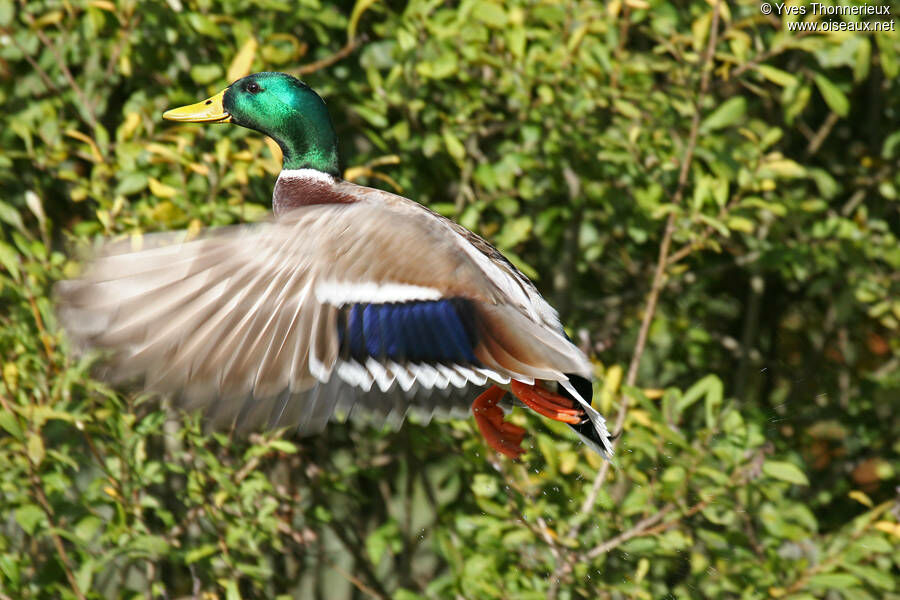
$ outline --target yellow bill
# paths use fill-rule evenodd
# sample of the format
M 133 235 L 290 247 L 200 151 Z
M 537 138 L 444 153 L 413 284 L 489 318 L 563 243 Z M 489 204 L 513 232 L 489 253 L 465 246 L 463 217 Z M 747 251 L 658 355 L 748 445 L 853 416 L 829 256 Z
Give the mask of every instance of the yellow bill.
M 190 122 L 231 122 L 231 115 L 224 109 L 223 100 L 227 88 L 208 99 L 197 103 L 169 110 L 162 114 L 164 119 L 175 121 Z

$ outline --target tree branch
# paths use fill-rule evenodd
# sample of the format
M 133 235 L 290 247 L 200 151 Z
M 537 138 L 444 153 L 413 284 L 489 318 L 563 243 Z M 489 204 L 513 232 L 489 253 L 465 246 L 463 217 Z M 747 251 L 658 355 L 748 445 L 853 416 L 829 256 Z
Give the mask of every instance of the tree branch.
M 26 449 L 23 447 L 21 452 L 25 459 L 28 467 L 32 490 L 49 524 L 49 533 L 58 554 L 65 575 L 74 594 L 78 600 L 87 600 L 77 583 L 71 561 L 60 536 L 55 532 L 60 529 L 55 520 L 55 514 L 44 490 L 43 485 L 37 471 L 37 467 Z M 4 410 L 8 412 L 16 418 L 22 431 L 28 431 L 35 435 L 39 435 L 24 423 L 18 413 L 14 411 L 4 395 L 0 394 L 0 404 Z
M 304 75 L 312 73 L 327 67 L 348 56 L 368 39 L 368 35 L 362 35 L 347 42 L 343 47 L 333 54 L 317 61 L 303 65 L 293 71 L 298 75 Z
M 672 239 L 675 229 L 675 214 L 669 213 L 660 247 L 652 285 L 646 301 L 646 305 L 636 344 L 628 369 L 625 384 L 630 387 L 635 384 L 641 359 L 645 350 L 649 329 L 654 317 L 660 293 L 664 286 L 668 257 Z M 680 204 L 687 186 L 688 177 L 697 141 L 701 117 L 702 101 L 709 88 L 713 53 L 718 41 L 718 30 L 720 6 L 721 0 L 716 0 L 713 10 L 708 43 L 700 66 L 703 71 L 687 144 L 680 168 L 676 191 L 672 199 L 672 204 Z M 581 508 L 582 513 L 589 513 L 596 502 L 597 496 L 609 469 L 610 462 L 606 461 L 602 466 L 587 497 Z M 628 396 L 623 395 L 613 432 L 618 435 L 622 430 L 629 405 Z M 575 526 L 568 536 L 574 539 L 580 530 Z M 612 443 L 617 446 L 617 440 Z
M 658 512 L 641 520 L 631 528 L 608 540 L 600 544 L 592 549 L 583 556 L 586 560 L 591 560 L 602 554 L 606 553 L 633 538 L 642 535 L 650 528 L 658 523 L 669 513 L 676 507 L 672 504 L 667 504 Z
M 22 12 L 23 16 L 28 24 L 32 27 L 35 33 L 42 44 L 48 48 L 53 55 L 60 70 L 81 103 L 88 118 L 88 124 L 94 129 L 97 125 L 97 121 L 96 116 L 86 96 L 81 88 L 77 83 L 68 66 L 54 43 L 44 32 L 40 27 L 33 27 L 34 19 L 28 12 Z

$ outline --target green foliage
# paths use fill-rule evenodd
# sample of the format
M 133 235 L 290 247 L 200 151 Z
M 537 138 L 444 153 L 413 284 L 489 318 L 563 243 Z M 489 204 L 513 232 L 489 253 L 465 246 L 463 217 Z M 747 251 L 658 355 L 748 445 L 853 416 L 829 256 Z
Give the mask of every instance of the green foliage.
M 897 597 L 900 562 L 897 502 L 900 375 L 900 205 L 898 83 L 900 42 L 895 33 L 802 35 L 788 34 L 779 15 L 761 18 L 758 3 L 674 2 L 556 2 L 534 0 L 380 3 L 203 0 L 54 2 L 0 0 L 0 361 L 0 598 L 182 597 L 368 597 L 418 598 Z M 162 110 L 204 98 L 251 69 L 297 72 L 325 96 L 340 133 L 349 179 L 398 189 L 491 239 L 542 288 L 596 362 L 600 382 L 594 402 L 611 419 L 627 408 L 615 467 L 609 470 L 560 426 L 517 412 L 513 418 L 533 431 L 521 464 L 493 458 L 467 422 L 406 426 L 397 434 L 340 424 L 309 440 L 276 431 L 242 440 L 203 431 L 196 414 L 177 419 L 138 394 L 115 391 L 90 377 L 90 360 L 75 361 L 54 316 L 50 285 L 77 272 L 74 253 L 103 237 L 255 220 L 265 214 L 278 164 L 272 145 L 245 129 L 164 124 Z M 669 258 L 636 382 L 622 377 L 635 351 L 662 244 Z

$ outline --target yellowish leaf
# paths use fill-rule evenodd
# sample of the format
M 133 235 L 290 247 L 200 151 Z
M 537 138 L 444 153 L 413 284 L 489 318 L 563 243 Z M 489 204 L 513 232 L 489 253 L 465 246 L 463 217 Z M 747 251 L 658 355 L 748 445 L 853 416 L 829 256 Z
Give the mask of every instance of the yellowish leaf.
M 51 25 L 57 25 L 63 20 L 64 14 L 61 10 L 55 10 L 49 12 L 34 20 L 32 24 L 32 28 L 37 29 L 42 29 Z
M 352 11 L 350 19 L 348 24 L 347 35 L 349 41 L 353 41 L 355 37 L 359 21 L 364 12 L 367 10 L 377 2 L 377 0 L 357 0 Z
M 209 172 L 208 166 L 200 163 L 191 163 L 187 166 L 190 170 L 202 176 L 208 176 Z
M 571 451 L 565 451 L 560 453 L 559 460 L 559 469 L 562 474 L 568 474 L 573 472 L 578 462 L 578 454 Z
M 70 129 L 65 132 L 66 137 L 67 136 L 85 143 L 90 147 L 92 160 L 93 162 L 98 164 L 103 162 L 103 157 L 97 145 L 93 139 L 87 135 L 79 131 L 72 129 Z
M 875 523 L 874 527 L 879 530 L 894 536 L 895 537 L 900 538 L 900 524 L 887 521 L 880 521 Z
M 806 176 L 806 171 L 804 167 L 793 160 L 787 159 L 777 159 L 763 164 L 764 168 L 776 174 L 776 176 L 784 178 L 796 178 Z
M 14 394 L 17 390 L 18 379 L 19 377 L 19 372 L 16 364 L 11 362 L 4 363 L 3 372 L 3 378 L 6 385 L 10 392 Z
M 165 158 L 170 162 L 178 162 L 180 157 L 175 151 L 168 147 L 157 143 L 150 143 L 146 145 L 145 149 L 152 154 Z
M 186 241 L 192 240 L 198 236 L 203 227 L 202 222 L 197 218 L 191 220 L 187 228 L 185 240 Z
M 106 0 L 92 0 L 89 4 L 90 6 L 104 10 L 114 13 L 116 12 L 116 7 L 114 3 L 110 1 Z
M 120 127 L 120 134 L 123 139 L 129 139 L 132 137 L 140 123 L 140 115 L 136 112 L 129 112 L 126 116 L 124 123 Z
M 648 428 L 652 426 L 652 421 L 649 415 L 646 411 L 640 410 L 632 410 L 628 413 L 628 417 L 636 422 L 641 425 Z
M 42 437 L 36 433 L 29 433 L 26 446 L 28 457 L 33 465 L 36 466 L 40 465 L 45 456 L 45 449 Z
M 848 497 L 857 501 L 866 506 L 870 508 L 874 506 L 872 500 L 863 492 L 859 490 L 854 490 L 848 493 Z
M 392 164 L 400 164 L 401 160 L 399 156 L 395 154 L 390 154 L 392 155 L 387 155 L 376 158 L 369 162 L 367 166 L 374 167 Z
M 372 170 L 365 166 L 355 166 L 345 169 L 343 175 L 343 179 L 348 180 L 346 181 L 354 182 L 361 177 L 368 175 Z
M 621 10 L 622 3 L 621 0 L 612 0 L 607 3 L 607 14 L 612 18 L 616 18 Z
M 165 200 L 154 207 L 149 211 L 150 217 L 155 221 L 166 224 L 171 224 L 182 218 L 183 212 L 179 207 L 175 206 L 171 201 Z
M 152 177 L 149 177 L 148 183 L 151 193 L 155 196 L 162 199 L 168 199 L 174 197 L 176 194 L 177 190 L 171 186 L 167 185 Z
M 130 237 L 130 244 L 132 252 L 138 252 L 143 249 L 143 233 L 139 231 L 135 231 Z
M 237 181 L 240 185 L 247 185 L 249 181 L 247 165 L 244 163 L 235 163 L 232 168 L 232 171 Z
M 612 365 L 606 371 L 603 381 L 603 387 L 601 391 L 599 409 L 601 413 L 607 414 L 611 411 L 614 398 L 620 387 L 623 377 L 624 372 L 621 365 Z
M 264 160 L 263 165 L 265 170 L 271 174 L 277 174 L 281 171 L 283 155 L 281 148 L 272 138 L 266 137 L 265 139 L 266 145 L 270 152 L 271 158 Z
M 249 74 L 256 52 L 258 45 L 254 37 L 250 36 L 246 41 L 235 56 L 229 66 L 226 75 L 227 81 L 232 82 Z

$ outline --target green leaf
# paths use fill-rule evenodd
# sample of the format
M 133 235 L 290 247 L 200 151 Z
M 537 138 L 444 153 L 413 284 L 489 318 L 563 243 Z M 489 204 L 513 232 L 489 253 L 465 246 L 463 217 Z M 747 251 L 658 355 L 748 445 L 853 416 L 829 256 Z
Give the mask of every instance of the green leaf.
M 761 64 L 755 68 L 763 77 L 783 87 L 789 87 L 797 85 L 797 78 L 789 73 L 766 64 Z
M 44 512 L 37 505 L 25 505 L 15 510 L 15 517 L 16 521 L 28 535 L 33 535 L 36 529 L 38 524 L 46 520 Z
M 214 544 L 205 544 L 190 550 L 190 551 L 185 554 L 185 563 L 189 565 L 197 562 L 207 557 L 217 553 L 219 550 L 218 546 Z
M 505 27 L 508 21 L 506 13 L 500 5 L 489 0 L 485 0 L 474 5 L 472 11 L 475 18 L 484 23 L 490 27 L 498 29 Z
M 451 156 L 458 161 L 464 160 L 466 156 L 466 151 L 463 145 L 450 129 L 445 128 L 443 132 L 443 138 L 446 149 Z
M 853 575 L 840 573 L 827 573 L 814 575 L 810 578 L 807 585 L 812 588 L 829 590 L 832 589 L 845 589 L 860 585 L 860 580 Z
M 478 473 L 480 474 L 475 474 L 472 486 L 473 493 L 477 496 L 491 497 L 497 494 L 499 489 L 496 478 L 486 474 Z
M 820 74 L 815 75 L 815 82 L 826 103 L 832 111 L 842 117 L 847 116 L 850 106 L 849 101 L 845 94 L 827 78 Z
M 45 450 L 43 440 L 40 434 L 32 432 L 28 434 L 26 447 L 28 456 L 34 466 L 39 466 L 42 462 L 45 456 Z
M 145 189 L 148 185 L 148 176 L 142 173 L 132 172 L 124 175 L 119 181 L 116 187 L 115 193 L 118 195 L 122 195 L 126 196 L 134 194 Z
M 631 103 L 622 99 L 615 99 L 613 103 L 616 110 L 624 116 L 633 119 L 638 119 L 642 116 L 640 110 Z
M 721 381 L 716 375 L 708 375 L 695 383 L 684 393 L 675 406 L 676 413 L 679 414 L 683 412 L 698 400 L 712 394 L 720 401 L 723 393 L 723 386 Z
M 85 590 L 90 590 L 96 566 L 94 559 L 86 559 L 79 567 L 75 575 L 77 583 L 80 589 Z
M 192 12 L 187 15 L 187 19 L 191 26 L 198 32 L 205 35 L 218 39 L 222 38 L 223 34 L 221 28 L 213 20 L 206 16 L 199 13 Z
M 855 59 L 853 74 L 855 83 L 859 83 L 865 80 L 869 75 L 872 63 L 871 52 L 871 44 L 869 39 L 864 36 L 860 36 L 857 52 Z
M 16 9 L 13 0 L 0 0 L 0 26 L 8 26 L 12 21 L 15 15 Z
M 700 127 L 700 133 L 707 133 L 733 125 L 743 118 L 746 113 L 747 107 L 747 100 L 742 96 L 736 96 L 724 102 L 703 120 Z
M 777 159 L 768 162 L 763 165 L 764 169 L 770 172 L 776 177 L 789 179 L 803 177 L 807 174 L 806 169 L 797 162 L 790 159 Z
M 871 566 L 861 565 L 845 562 L 841 566 L 876 587 L 889 591 L 893 591 L 896 586 L 896 581 L 892 574 L 886 572 L 881 569 Z
M 1 220 L 13 226 L 20 231 L 25 231 L 26 229 L 19 211 L 10 205 L 0 200 L 0 220 Z
M 289 454 L 294 454 L 298 452 L 298 448 L 294 443 L 284 440 L 276 439 L 268 442 L 268 445 L 272 448 L 281 452 Z
M 382 558 L 387 550 L 396 551 L 402 548 L 402 542 L 400 538 L 400 531 L 397 522 L 393 520 L 389 520 L 367 536 L 365 541 L 366 551 L 373 565 L 377 566 L 381 562 Z
M 802 470 L 792 463 L 784 461 L 765 460 L 762 471 L 767 475 L 776 479 L 799 485 L 809 485 L 808 479 Z
M 212 64 L 205 64 L 195 65 L 191 67 L 190 72 L 191 77 L 197 84 L 206 85 L 222 78 L 224 74 L 223 67 L 219 64 L 214 63 Z
M 20 441 L 23 437 L 23 431 L 16 415 L 4 409 L 0 409 L 0 427 L 15 438 Z
M 532 229 L 532 219 L 528 216 L 523 216 L 507 222 L 495 240 L 498 247 L 505 249 L 513 247 L 527 239 Z
M 726 226 L 731 230 L 739 231 L 745 233 L 752 234 L 755 228 L 755 223 L 749 219 L 739 216 L 731 216 L 726 221 Z
M 225 600 L 242 600 L 237 581 L 232 579 L 218 582 L 224 587 L 226 593 Z
M 19 255 L 13 247 L 1 241 L 0 242 L 0 263 L 12 276 L 14 280 L 19 280 Z

